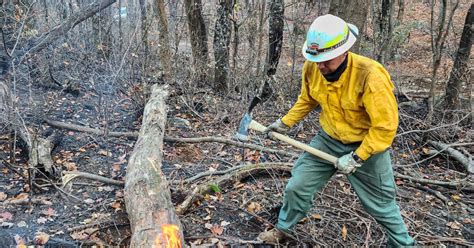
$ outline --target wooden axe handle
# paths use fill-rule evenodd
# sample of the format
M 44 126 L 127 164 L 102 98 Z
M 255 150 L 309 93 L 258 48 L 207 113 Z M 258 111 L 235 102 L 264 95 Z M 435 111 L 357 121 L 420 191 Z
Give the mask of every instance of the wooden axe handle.
M 326 160 L 334 164 L 336 163 L 337 159 L 336 157 L 324 152 L 314 148 L 306 144 L 293 139 L 285 135 L 275 132 L 270 132 L 273 136 L 279 140 L 287 143 L 295 147 L 299 148 L 316 156 Z M 249 125 L 249 129 L 257 131 L 262 132 L 267 128 L 254 120 L 252 120 Z

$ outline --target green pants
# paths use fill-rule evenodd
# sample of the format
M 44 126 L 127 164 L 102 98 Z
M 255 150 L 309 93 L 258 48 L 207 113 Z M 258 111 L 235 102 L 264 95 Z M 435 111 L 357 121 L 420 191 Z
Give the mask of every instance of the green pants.
M 409 235 L 401 216 L 400 211 L 395 199 L 396 191 L 396 186 L 394 180 L 389 151 L 386 151 L 372 156 L 355 172 L 347 176 L 349 181 L 354 189 L 366 211 L 375 218 L 375 220 L 383 226 L 388 237 L 388 247 L 395 247 L 413 245 L 414 241 Z M 290 234 L 298 221 L 305 217 L 312 204 L 315 193 L 319 191 L 328 181 L 336 171 L 335 167 L 330 163 L 306 152 L 299 157 L 292 170 L 292 175 L 286 187 L 283 204 L 279 214 L 277 228 Z M 360 144 L 353 144 L 345 145 L 338 141 L 333 139 L 322 131 L 311 141 L 310 145 L 315 148 L 338 157 L 354 151 Z

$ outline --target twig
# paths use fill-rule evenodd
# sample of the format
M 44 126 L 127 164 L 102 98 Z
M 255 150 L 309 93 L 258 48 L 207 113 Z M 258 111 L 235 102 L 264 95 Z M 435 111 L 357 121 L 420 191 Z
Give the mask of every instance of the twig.
M 234 237 L 224 236 L 206 235 L 202 235 L 200 236 L 193 236 L 185 237 L 185 240 L 207 239 L 213 238 L 221 240 L 227 240 L 235 242 L 239 244 L 263 244 L 263 241 L 251 240 L 245 240 Z
M 23 205 L 31 203 L 37 204 L 48 205 L 52 205 L 52 202 L 49 201 L 41 198 L 37 199 L 23 198 L 25 199 L 14 199 L 5 201 L 1 204 L 4 206 L 9 205 Z
M 397 172 L 394 172 L 394 176 L 400 178 L 405 179 L 423 184 L 432 184 L 446 187 L 450 188 L 454 188 L 470 192 L 474 192 L 474 184 L 469 182 L 466 180 L 459 180 L 456 182 L 449 182 L 433 180 L 413 177 L 404 175 Z
M 198 113 L 191 107 L 189 106 L 187 102 L 184 98 L 185 97 L 181 96 L 181 99 L 188 108 L 197 116 L 201 119 L 204 119 L 204 117 L 203 117 Z
M 124 186 L 124 182 L 112 179 L 97 175 L 85 172 L 75 171 L 66 171 L 62 173 L 66 175 L 68 175 L 74 176 L 74 177 L 69 179 L 65 184 L 66 184 L 71 180 L 76 177 L 81 177 L 109 184 L 120 186 Z
M 453 123 L 448 124 L 436 127 L 431 128 L 426 130 L 412 130 L 401 133 L 396 135 L 396 137 L 398 137 L 411 133 L 424 133 L 433 131 L 439 129 L 452 126 L 457 124 L 459 123 L 471 115 L 471 113 L 469 113 L 459 120 Z

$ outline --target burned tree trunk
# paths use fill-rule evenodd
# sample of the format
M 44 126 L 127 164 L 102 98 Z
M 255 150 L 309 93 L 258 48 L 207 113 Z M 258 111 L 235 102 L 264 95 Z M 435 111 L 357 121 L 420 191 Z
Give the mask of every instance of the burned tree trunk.
M 275 74 L 280 58 L 283 41 L 284 17 L 284 0 L 272 0 L 270 4 L 269 23 L 269 47 L 265 69 L 266 71 L 266 75 L 271 76 Z
M 207 77 L 207 67 L 209 60 L 208 55 L 207 36 L 207 32 L 206 28 L 202 14 L 202 4 L 201 0 L 185 0 L 184 2 L 187 14 L 188 26 L 190 37 L 193 59 L 194 70 L 196 71 L 197 76 L 197 80 L 201 81 L 205 81 Z
M 144 110 L 143 121 L 139 136 L 129 161 L 125 181 L 125 201 L 133 235 L 131 239 L 131 247 L 182 247 L 183 241 L 183 237 L 181 225 L 171 202 L 170 192 L 167 181 L 161 170 L 163 142 L 166 118 L 166 108 L 165 101 L 167 97 L 167 92 L 166 88 L 154 85 L 152 89 L 152 94 Z
M 461 82 L 465 81 L 466 83 L 471 84 L 470 80 L 469 63 L 469 57 L 471 53 L 472 41 L 472 36 L 473 34 L 472 27 L 474 20 L 474 4 L 471 4 L 470 8 L 466 16 L 465 22 L 455 60 L 448 83 L 446 89 L 446 101 L 448 108 L 453 109 L 458 109 L 460 106 L 460 100 L 459 95 L 461 91 Z
M 222 92 L 227 91 L 227 85 L 229 65 L 229 49 L 231 37 L 231 26 L 230 15 L 234 5 L 233 0 L 219 0 L 217 8 L 217 18 L 215 26 L 214 43 L 214 50 L 215 64 L 214 85 L 216 90 Z

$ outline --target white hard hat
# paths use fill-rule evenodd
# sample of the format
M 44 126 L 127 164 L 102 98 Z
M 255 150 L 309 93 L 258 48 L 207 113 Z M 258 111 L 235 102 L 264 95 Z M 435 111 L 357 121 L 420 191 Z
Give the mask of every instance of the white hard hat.
M 346 22 L 342 19 L 336 16 L 329 14 L 318 17 L 315 19 L 308 30 L 306 40 L 302 48 L 303 56 L 308 60 L 314 62 L 322 62 L 330 60 L 342 54 L 347 51 L 353 46 L 357 39 L 358 33 L 358 28 L 354 25 Z

